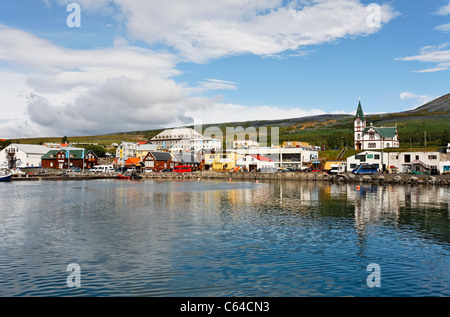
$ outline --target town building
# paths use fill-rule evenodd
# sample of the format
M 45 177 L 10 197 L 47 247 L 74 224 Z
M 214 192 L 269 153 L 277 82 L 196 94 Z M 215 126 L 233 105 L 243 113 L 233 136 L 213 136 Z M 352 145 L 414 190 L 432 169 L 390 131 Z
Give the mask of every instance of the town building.
M 241 166 L 246 168 L 245 169 L 248 171 L 260 170 L 265 169 L 272 169 L 276 168 L 275 163 L 269 158 L 263 155 L 248 155 L 241 158 L 240 158 L 236 161 L 236 165 L 237 167 Z
M 159 150 L 167 150 L 173 153 L 187 151 L 192 151 L 197 152 L 202 150 L 205 151 L 214 151 L 220 149 L 222 146 L 222 140 L 218 139 L 204 137 L 198 132 L 191 128 L 175 128 L 165 130 L 157 135 L 151 139 L 151 143 L 156 144 Z
M 53 150 L 49 150 L 46 154 L 42 156 L 41 161 L 42 168 L 59 169 L 68 169 L 71 167 L 77 167 L 83 170 L 87 170 L 98 164 L 98 158 L 96 154 L 91 150 L 82 150 L 78 149 L 74 150 L 70 149 L 55 149 Z
M 143 162 L 146 169 L 154 171 L 159 171 L 163 169 L 167 169 L 172 168 L 174 167 L 174 163 L 172 162 L 172 158 L 171 154 L 167 152 L 155 151 L 151 151 L 145 157 Z
M 119 158 L 124 160 L 125 162 L 128 157 L 136 157 L 136 152 L 138 145 L 136 142 L 121 142 L 119 146 L 117 147 L 116 152 L 116 158 Z
M 234 150 L 242 157 L 249 155 L 261 155 L 266 157 L 270 159 L 274 163 L 275 167 L 286 168 L 292 168 L 303 169 L 308 167 L 310 162 L 318 159 L 318 155 L 319 151 L 315 148 L 308 146 L 301 146 L 297 147 L 279 147 L 261 148 L 239 149 Z
M 204 154 L 205 169 L 211 169 L 215 171 L 233 171 L 236 166 L 236 162 L 239 158 L 245 156 L 240 154 L 235 151 L 219 151 L 217 152 L 213 152 Z
M 367 126 L 366 118 L 362 109 L 361 102 L 359 103 L 356 114 L 354 118 L 354 148 L 357 150 L 370 150 L 391 148 L 395 148 L 400 146 L 397 128 L 397 126 L 393 127 L 375 127 L 371 124 Z
M 198 155 L 194 155 L 194 154 L 190 152 L 185 152 L 187 153 L 178 153 L 173 155 L 172 161 L 174 162 L 174 166 L 188 166 L 195 170 L 200 169 L 202 169 L 203 166 L 200 152 L 198 152 Z
M 447 153 L 437 151 L 423 152 L 393 152 L 365 151 L 347 158 L 347 171 L 351 171 L 360 165 L 369 164 L 378 164 L 380 171 L 396 172 L 405 173 L 430 171 L 434 169 L 439 170 L 442 174 L 446 162 L 450 159 L 449 154 Z
M 142 162 L 149 152 L 158 150 L 157 149 L 157 145 L 156 144 L 147 143 L 143 144 L 140 144 L 136 149 L 136 157 L 140 159 Z
M 50 150 L 45 146 L 41 145 L 19 144 L 10 144 L 1 151 L 0 152 L 0 167 L 12 169 L 16 168 L 37 167 L 41 167 L 41 160 L 42 156 L 46 154 Z

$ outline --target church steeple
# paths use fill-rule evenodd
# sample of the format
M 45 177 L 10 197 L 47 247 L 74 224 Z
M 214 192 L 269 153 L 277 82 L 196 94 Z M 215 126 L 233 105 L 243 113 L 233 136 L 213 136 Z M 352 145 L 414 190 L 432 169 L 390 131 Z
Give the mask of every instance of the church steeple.
M 359 103 L 356 114 L 354 119 L 356 120 L 358 117 L 361 121 L 365 121 L 365 118 L 362 108 L 360 100 Z

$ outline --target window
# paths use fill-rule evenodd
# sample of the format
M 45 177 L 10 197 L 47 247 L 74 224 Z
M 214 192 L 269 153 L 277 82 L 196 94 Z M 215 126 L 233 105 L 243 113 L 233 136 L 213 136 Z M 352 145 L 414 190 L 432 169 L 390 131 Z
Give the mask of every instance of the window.
M 416 155 L 415 158 L 415 160 L 419 160 L 419 155 Z
M 437 155 L 430 155 L 429 154 L 428 159 L 433 160 L 437 159 Z
M 374 157 L 376 160 L 380 159 L 380 155 L 376 154 L 375 153 Z
M 410 163 L 411 161 L 411 156 L 409 154 L 405 154 L 404 157 L 404 162 L 406 163 Z

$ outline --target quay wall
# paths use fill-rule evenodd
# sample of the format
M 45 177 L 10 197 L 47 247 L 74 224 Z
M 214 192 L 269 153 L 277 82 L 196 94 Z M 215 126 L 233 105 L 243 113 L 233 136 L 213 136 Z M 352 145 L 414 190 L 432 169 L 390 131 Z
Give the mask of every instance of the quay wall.
M 286 172 L 269 173 L 249 172 L 227 172 L 200 171 L 188 173 L 165 173 L 159 172 L 138 174 L 144 179 L 150 179 L 169 180 L 173 179 L 182 180 L 192 180 L 221 179 L 229 181 L 253 181 L 276 180 L 322 181 L 334 183 L 355 183 L 394 184 L 428 184 L 446 186 L 450 186 L 450 174 L 444 175 L 395 174 L 354 175 L 350 173 L 346 173 L 335 175 L 330 175 L 326 173 Z M 51 174 L 33 175 L 18 177 L 13 177 L 13 181 L 53 180 L 82 180 L 105 179 L 113 179 L 118 178 L 119 173 L 111 173 L 105 174 L 79 173 L 57 174 L 49 173 Z
M 450 175 L 428 175 L 406 174 L 385 174 L 363 175 L 356 175 L 349 173 L 334 175 L 330 175 L 326 173 L 285 172 L 269 173 L 261 173 L 255 172 L 251 173 L 239 172 L 215 172 L 207 171 L 205 172 L 179 173 L 149 173 L 143 174 L 143 178 L 164 179 L 219 179 L 244 181 L 285 180 L 314 181 L 324 181 L 338 183 L 370 183 L 415 184 L 426 184 L 441 185 L 445 186 L 450 185 Z

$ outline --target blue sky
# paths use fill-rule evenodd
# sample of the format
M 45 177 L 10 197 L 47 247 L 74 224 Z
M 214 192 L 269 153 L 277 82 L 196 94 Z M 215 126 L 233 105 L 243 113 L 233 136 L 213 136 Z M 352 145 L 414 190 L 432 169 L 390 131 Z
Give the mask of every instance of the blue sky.
M 197 122 L 212 123 L 298 117 L 326 113 L 355 113 L 359 97 L 366 113 L 393 112 L 411 109 L 449 92 L 450 66 L 450 0 L 418 1 L 396 0 L 385 2 L 350 0 L 215 0 L 173 0 L 169 1 L 129 0 L 68 1 L 62 0 L 0 1 L 0 93 L 2 113 L 0 120 L 0 138 L 39 136 L 81 135 L 171 127 Z M 69 27 L 65 21 L 71 13 L 65 9 L 71 1 L 80 5 L 81 27 Z

